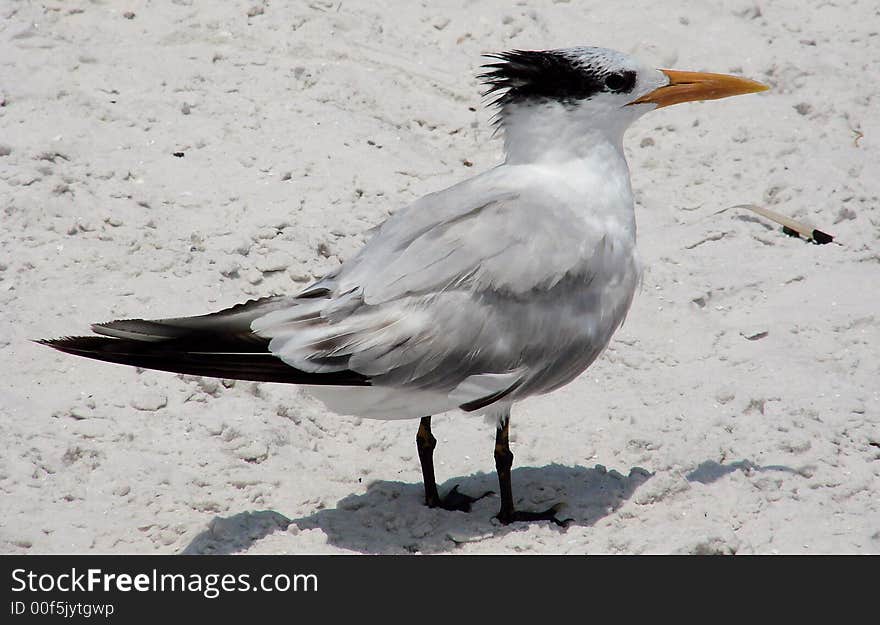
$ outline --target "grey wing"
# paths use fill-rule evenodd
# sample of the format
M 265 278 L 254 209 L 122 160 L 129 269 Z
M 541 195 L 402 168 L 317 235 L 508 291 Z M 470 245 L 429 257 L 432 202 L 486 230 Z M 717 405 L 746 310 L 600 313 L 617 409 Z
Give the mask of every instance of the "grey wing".
M 582 263 L 600 241 L 601 224 L 589 222 L 575 214 L 568 203 L 551 195 L 501 184 L 490 176 L 485 179 L 479 178 L 424 197 L 388 220 L 363 250 L 334 277 L 340 290 L 362 289 L 366 303 L 377 304 L 409 295 L 463 288 L 473 291 L 502 290 L 524 293 L 536 288 L 548 288 L 572 271 L 589 271 Z
M 387 221 L 363 250 L 334 273 L 307 289 L 297 305 L 270 313 L 252 322 L 253 331 L 270 339 L 270 350 L 287 363 L 304 371 L 325 372 L 348 370 L 370 376 L 374 384 L 447 393 L 457 405 L 470 404 L 520 388 L 568 350 L 584 351 L 591 339 L 582 314 L 595 304 L 584 300 L 578 285 L 589 284 L 598 269 L 597 251 L 605 248 L 600 226 L 577 218 L 552 198 L 540 198 L 510 189 L 476 188 L 471 182 L 425 197 Z

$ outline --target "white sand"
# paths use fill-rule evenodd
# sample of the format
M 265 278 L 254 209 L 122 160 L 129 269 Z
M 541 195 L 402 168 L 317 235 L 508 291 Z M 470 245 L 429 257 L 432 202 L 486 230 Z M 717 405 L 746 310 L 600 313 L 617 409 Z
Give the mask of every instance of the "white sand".
M 678 2 L 623 8 L 617 2 L 448 2 L 443 9 L 423 9 L 410 2 L 310 2 L 83 1 L 5 2 L 0 7 L 0 304 L 3 322 L 0 337 L 0 551 L 7 553 L 192 553 L 487 552 L 880 553 L 880 315 L 878 233 L 880 22 L 875 2 Z M 417 424 L 336 417 L 294 387 L 188 378 L 77 359 L 28 342 L 32 338 L 86 333 L 90 321 L 199 314 L 259 296 L 295 290 L 359 248 L 365 230 L 408 201 L 495 165 L 501 155 L 475 77 L 484 51 L 600 44 L 637 54 L 659 66 L 738 73 L 773 85 L 768 93 L 664 109 L 640 120 L 627 137 L 646 276 L 627 321 L 604 356 L 583 376 L 561 391 L 519 404 L 513 414 L 514 490 L 525 509 L 563 500 L 574 523 L 565 532 L 546 524 L 501 526 L 492 521 L 499 499 L 482 499 L 470 515 L 425 509 L 414 439 Z M 493 429 L 481 420 L 455 414 L 435 418 L 437 478 L 470 494 L 494 487 Z M 843 244 L 816 246 L 791 238 L 744 211 L 715 212 L 752 201 L 826 228 Z

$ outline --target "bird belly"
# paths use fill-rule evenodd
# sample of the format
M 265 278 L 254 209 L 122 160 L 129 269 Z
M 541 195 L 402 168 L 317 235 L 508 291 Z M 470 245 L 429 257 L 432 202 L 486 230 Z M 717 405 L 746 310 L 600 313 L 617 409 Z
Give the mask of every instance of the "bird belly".
M 384 420 L 394 420 L 416 418 L 433 415 L 452 410 L 458 407 L 447 393 L 387 386 L 351 387 L 329 386 L 310 386 L 304 388 L 330 410 L 338 414 Z

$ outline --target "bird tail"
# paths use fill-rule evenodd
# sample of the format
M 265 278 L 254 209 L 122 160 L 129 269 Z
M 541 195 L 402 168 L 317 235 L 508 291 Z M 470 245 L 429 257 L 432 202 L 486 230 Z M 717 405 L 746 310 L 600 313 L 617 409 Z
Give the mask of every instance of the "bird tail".
M 371 384 L 367 377 L 352 371 L 317 373 L 305 372 L 288 365 L 268 350 L 269 341 L 251 332 L 249 323 L 256 317 L 289 304 L 284 298 L 276 297 L 253 301 L 218 312 L 197 317 L 157 320 L 131 319 L 93 325 L 92 330 L 100 336 L 67 337 L 35 341 L 62 352 L 108 362 L 176 373 L 253 381 L 319 385 L 365 386 Z

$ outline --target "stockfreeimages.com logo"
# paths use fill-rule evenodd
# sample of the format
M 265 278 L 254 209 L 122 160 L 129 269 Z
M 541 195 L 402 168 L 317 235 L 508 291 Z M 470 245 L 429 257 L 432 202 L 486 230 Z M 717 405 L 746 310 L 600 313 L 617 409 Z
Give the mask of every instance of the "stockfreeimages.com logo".
M 261 576 L 253 583 L 249 573 L 238 574 L 160 573 L 154 568 L 150 573 L 109 573 L 93 567 L 82 571 L 73 568 L 68 572 L 58 574 L 50 573 L 37 573 L 24 569 L 12 570 L 13 592 L 188 592 L 201 593 L 205 598 L 214 599 L 222 592 L 242 592 L 258 590 L 265 592 L 318 592 L 318 578 L 314 573 L 302 574 L 269 573 Z

